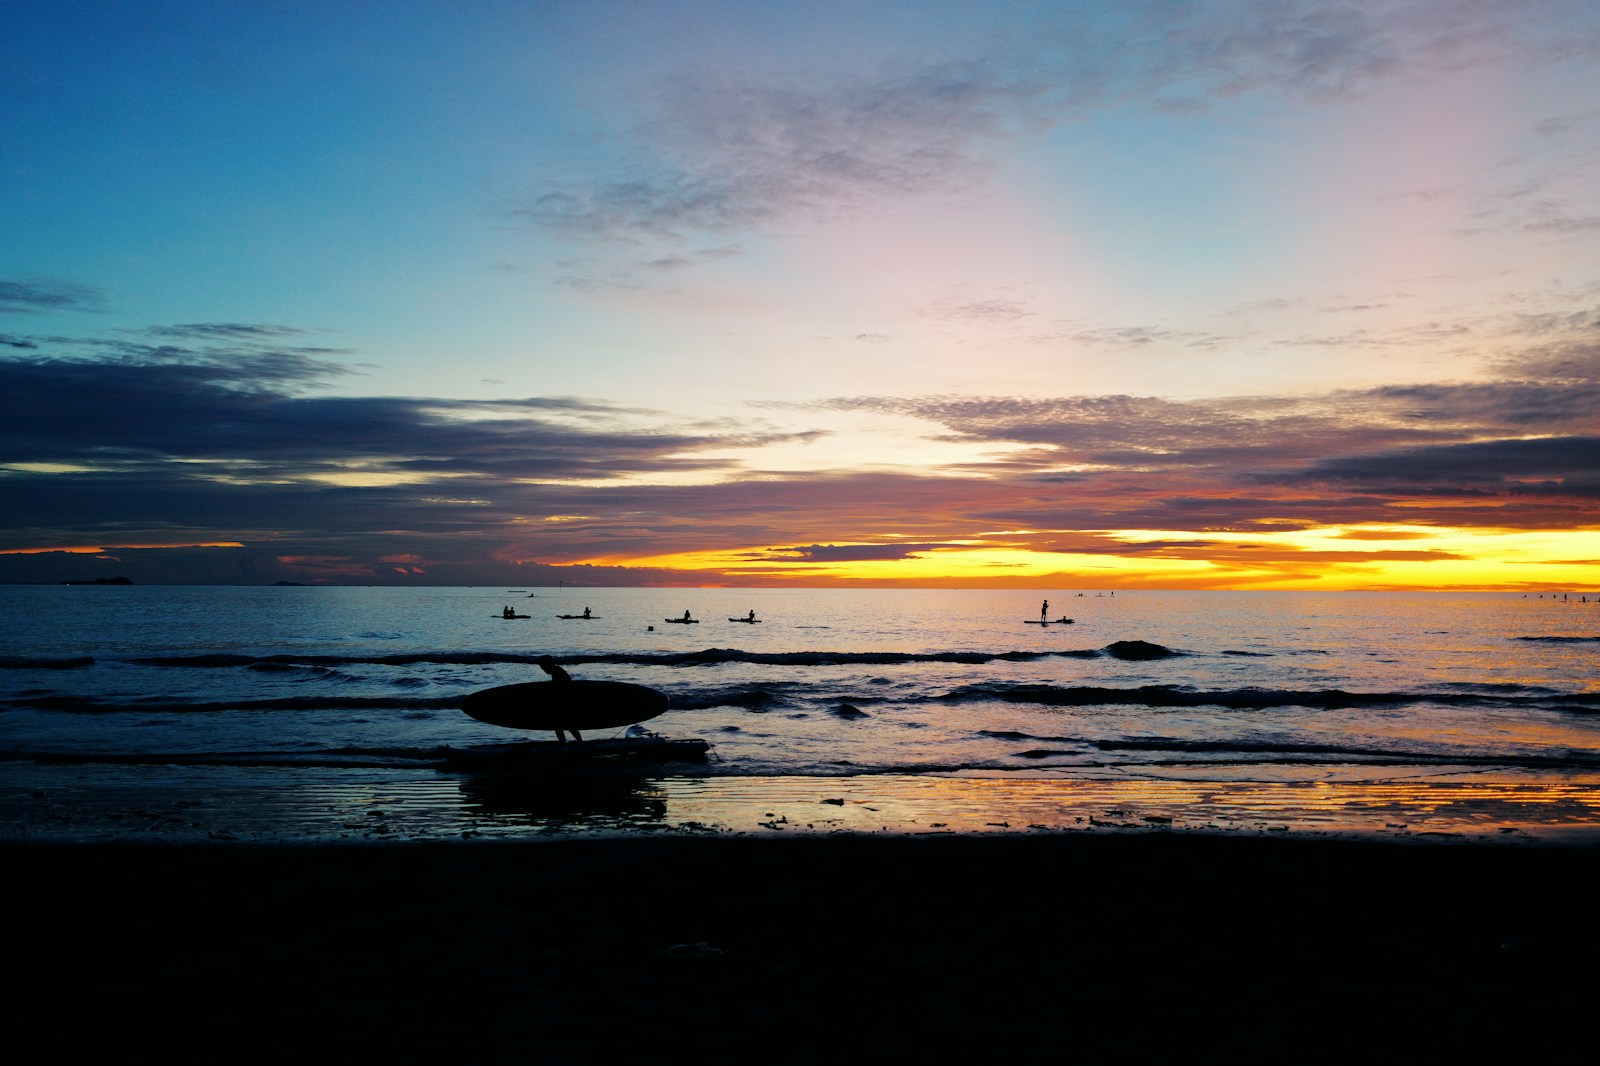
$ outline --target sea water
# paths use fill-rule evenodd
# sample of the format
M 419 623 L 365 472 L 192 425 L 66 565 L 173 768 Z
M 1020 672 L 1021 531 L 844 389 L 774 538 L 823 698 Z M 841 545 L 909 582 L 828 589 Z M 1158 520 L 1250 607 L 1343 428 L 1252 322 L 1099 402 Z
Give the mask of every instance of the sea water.
M 1114 781 L 1193 790 L 1209 783 L 1368 782 L 1447 777 L 1542 782 L 1600 775 L 1600 601 L 1577 593 L 1158 592 L 909 590 L 0 586 L 0 772 L 21 781 L 23 767 L 119 766 L 140 777 L 198 767 L 269 770 L 432 772 L 442 748 L 507 742 L 523 734 L 478 723 L 458 710 L 462 696 L 480 688 L 544 678 L 534 662 L 549 653 L 575 677 L 635 682 L 667 692 L 673 708 L 645 726 L 664 735 L 710 741 L 713 758 L 693 776 L 714 779 Z M 1045 598 L 1057 623 L 1036 625 Z

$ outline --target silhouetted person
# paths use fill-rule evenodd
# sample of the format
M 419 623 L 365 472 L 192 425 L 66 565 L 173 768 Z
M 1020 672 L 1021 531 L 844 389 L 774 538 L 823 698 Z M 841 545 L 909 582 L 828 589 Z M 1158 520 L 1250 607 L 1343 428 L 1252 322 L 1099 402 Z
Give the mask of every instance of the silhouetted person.
M 540 657 L 537 663 L 543 671 L 549 675 L 552 683 L 561 684 L 570 684 L 572 680 L 567 671 L 562 667 L 548 654 Z M 559 742 L 566 742 L 565 731 L 558 726 L 554 731 Z M 582 742 L 582 737 L 578 730 L 574 728 L 567 730 L 571 732 L 575 741 Z
M 566 670 L 562 667 L 549 655 L 543 655 L 536 663 L 550 677 L 553 682 L 562 683 L 569 683 L 572 679 Z
M 1046 598 L 1041 606 L 1040 619 L 1042 623 L 1047 620 L 1049 606 L 1049 602 Z
M 749 621 L 754 622 L 755 620 L 755 611 L 751 608 L 747 617 Z
M 587 619 L 591 617 L 591 612 L 590 608 L 586 606 L 583 612 L 583 618 Z
M 686 609 L 683 616 L 683 621 L 687 622 L 691 620 L 690 610 Z

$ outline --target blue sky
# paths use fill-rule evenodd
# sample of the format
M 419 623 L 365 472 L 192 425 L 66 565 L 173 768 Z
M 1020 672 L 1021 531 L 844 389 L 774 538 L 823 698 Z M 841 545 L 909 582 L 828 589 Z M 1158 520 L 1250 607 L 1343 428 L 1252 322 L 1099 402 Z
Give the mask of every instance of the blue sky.
M 1580 2 L 1235 3 L 17 3 L 0 15 L 11 56 L 0 74 L 0 384 L 20 415 L 0 441 L 0 479 L 18 503 L 0 541 L 1 581 L 142 567 L 152 580 L 528 580 L 577 565 L 604 582 L 1136 583 L 1217 587 L 1572 584 L 1598 559 L 1600 255 L 1600 12 Z M 137 418 L 116 397 L 143 396 Z

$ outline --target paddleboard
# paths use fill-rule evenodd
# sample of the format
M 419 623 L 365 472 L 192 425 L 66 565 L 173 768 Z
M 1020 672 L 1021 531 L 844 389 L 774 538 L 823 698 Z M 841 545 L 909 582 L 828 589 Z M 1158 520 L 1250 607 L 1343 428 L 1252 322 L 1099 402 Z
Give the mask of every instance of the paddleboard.
M 530 617 L 529 615 L 523 614 L 502 615 L 491 616 L 493 617 L 507 620 L 514 619 L 526 619 Z
M 732 622 L 751 623 L 759 623 L 764 620 L 759 619 L 743 618 L 728 618 L 728 621 Z
M 596 615 L 583 615 L 557 615 L 557 619 L 574 619 L 583 620 L 596 619 L 600 617 Z
M 1025 620 L 1025 624 L 1038 624 L 1042 625 L 1057 624 L 1075 624 L 1073 619 L 1063 617 L 1055 620 Z
M 668 623 L 679 624 L 698 624 L 700 620 L 696 619 L 670 618 L 667 618 L 663 620 Z
M 470 694 L 462 701 L 461 709 L 476 720 L 510 728 L 545 730 L 587 730 L 625 726 L 653 718 L 669 709 L 668 697 L 660 691 L 630 683 L 594 680 L 573 680 L 564 682 L 530 682 L 495 687 Z

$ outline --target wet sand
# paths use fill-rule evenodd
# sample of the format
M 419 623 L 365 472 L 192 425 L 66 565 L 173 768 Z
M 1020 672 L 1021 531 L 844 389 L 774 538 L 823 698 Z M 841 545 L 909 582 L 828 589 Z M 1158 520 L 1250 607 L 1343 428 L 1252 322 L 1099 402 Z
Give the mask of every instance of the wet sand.
M 5 998 L 25 1062 L 104 1056 L 121 1061 L 328 1060 L 588 1063 L 614 1060 L 784 1062 L 944 1061 L 969 1056 L 1016 1062 L 1534 1061 L 1588 1035 L 1600 931 L 1591 897 L 1600 863 L 1596 848 L 1236 837 L 1158 832 L 1115 835 L 660 837 L 400 844 L 3 844 L 11 934 Z

